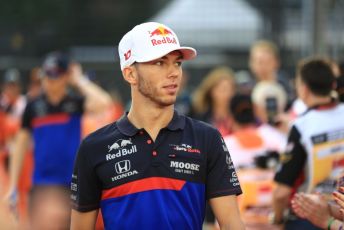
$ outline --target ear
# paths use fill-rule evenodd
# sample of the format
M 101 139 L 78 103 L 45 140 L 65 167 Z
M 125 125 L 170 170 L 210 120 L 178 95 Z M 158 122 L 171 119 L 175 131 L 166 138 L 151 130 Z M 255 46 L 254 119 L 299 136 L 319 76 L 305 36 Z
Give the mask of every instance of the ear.
M 133 66 L 128 66 L 130 67 L 125 67 L 122 72 L 124 79 L 131 85 L 136 85 L 137 83 L 137 75 L 136 68 Z

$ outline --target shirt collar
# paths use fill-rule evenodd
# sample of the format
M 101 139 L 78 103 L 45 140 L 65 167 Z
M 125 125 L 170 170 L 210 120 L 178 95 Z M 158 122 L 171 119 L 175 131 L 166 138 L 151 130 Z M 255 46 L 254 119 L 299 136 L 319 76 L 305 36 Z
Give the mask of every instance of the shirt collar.
M 128 114 L 128 112 L 126 112 L 117 122 L 117 126 L 120 132 L 128 136 L 134 136 L 140 130 L 134 126 L 129 120 L 127 116 Z M 175 131 L 179 129 L 184 129 L 185 125 L 185 116 L 181 115 L 175 110 L 173 116 L 173 117 L 169 124 L 168 123 L 167 129 L 172 130 L 170 131 Z
M 174 114 L 172 119 L 168 125 L 167 128 L 168 129 L 172 131 L 179 130 L 177 129 L 183 130 L 185 126 L 185 116 L 181 115 L 175 110 L 174 109 Z
M 334 98 L 331 98 L 331 101 L 327 103 L 322 104 L 318 104 L 310 107 L 306 112 L 310 111 L 311 110 L 326 110 L 331 109 L 337 106 L 338 105 L 338 101 Z

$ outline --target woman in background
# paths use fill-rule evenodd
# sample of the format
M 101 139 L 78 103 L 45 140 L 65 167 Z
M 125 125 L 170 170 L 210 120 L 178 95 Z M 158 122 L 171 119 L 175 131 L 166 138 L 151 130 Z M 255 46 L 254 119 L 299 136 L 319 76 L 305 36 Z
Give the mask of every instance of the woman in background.
M 234 73 L 231 68 L 220 66 L 212 70 L 205 77 L 199 86 L 195 91 L 192 98 L 192 106 L 193 112 L 192 114 L 195 118 L 211 124 L 218 129 L 223 136 L 230 134 L 232 131 L 232 118 L 229 111 L 229 107 L 230 101 L 234 94 L 235 94 L 236 88 Z

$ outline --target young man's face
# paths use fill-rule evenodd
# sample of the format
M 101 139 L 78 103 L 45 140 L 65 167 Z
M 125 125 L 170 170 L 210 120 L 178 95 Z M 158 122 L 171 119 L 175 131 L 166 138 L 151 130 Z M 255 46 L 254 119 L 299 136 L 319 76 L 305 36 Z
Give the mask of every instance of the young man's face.
M 254 74 L 258 81 L 263 80 L 270 80 L 269 78 L 270 76 L 275 74 L 278 68 L 278 61 L 274 54 L 267 50 L 260 48 L 256 48 L 258 49 L 253 50 L 251 54 L 250 55 L 250 68 L 253 74 Z
M 142 63 L 136 63 L 135 66 L 138 81 L 137 82 L 137 89 L 140 94 L 160 106 L 169 106 L 175 103 L 179 88 L 180 88 L 182 73 L 181 63 L 182 57 L 181 53 L 178 51 L 174 51 L 166 55 L 161 58 L 148 62 Z
M 43 88 L 46 93 L 57 93 L 66 89 L 68 83 L 67 74 L 66 76 L 65 74 L 55 78 L 51 78 L 47 76 L 43 78 Z

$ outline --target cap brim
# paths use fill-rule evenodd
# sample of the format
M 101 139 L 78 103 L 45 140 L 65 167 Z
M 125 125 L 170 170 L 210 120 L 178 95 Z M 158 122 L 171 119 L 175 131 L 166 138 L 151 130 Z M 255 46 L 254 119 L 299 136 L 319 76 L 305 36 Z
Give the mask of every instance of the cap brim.
M 183 60 L 190 60 L 194 59 L 197 55 L 197 51 L 194 48 L 190 47 L 180 47 L 180 49 L 176 49 L 182 52 L 183 56 Z
M 190 60 L 194 59 L 197 55 L 197 51 L 194 48 L 190 47 L 180 47 L 178 48 L 167 50 L 163 53 L 158 54 L 145 59 L 136 60 L 136 62 L 147 62 L 155 60 L 164 56 L 174 51 L 179 51 L 181 52 L 183 56 L 182 60 Z

